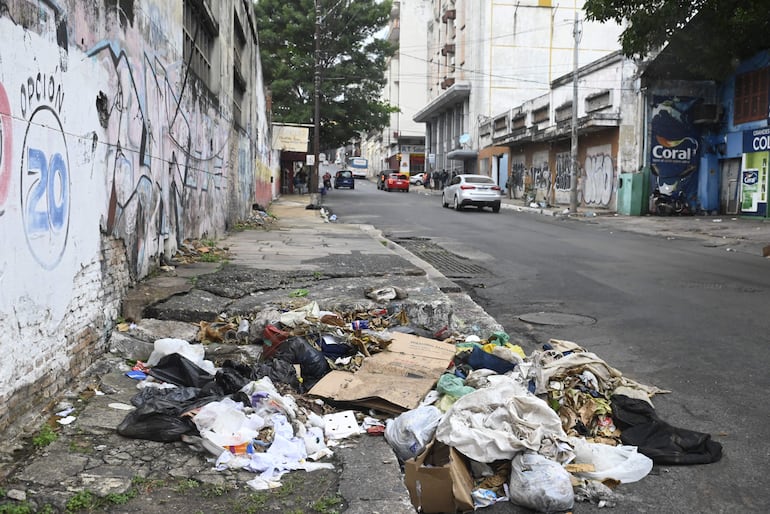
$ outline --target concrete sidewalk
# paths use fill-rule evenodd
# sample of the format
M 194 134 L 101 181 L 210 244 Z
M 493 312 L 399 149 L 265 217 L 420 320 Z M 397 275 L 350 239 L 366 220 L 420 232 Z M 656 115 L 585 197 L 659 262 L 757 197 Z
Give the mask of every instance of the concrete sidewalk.
M 276 219 L 260 227 L 233 232 L 217 245 L 231 252 L 227 262 L 197 262 L 170 267 L 136 285 L 125 300 L 124 317 L 135 323 L 112 333 L 109 351 L 78 379 L 69 395 L 52 403 L 50 414 L 72 407 L 72 423 L 61 426 L 51 417 L 58 434 L 56 440 L 37 449 L 20 445 L 5 448 L 1 463 L 2 488 L 13 501 L 38 513 L 50 507 L 50 512 L 78 511 L 72 505 L 87 505 L 90 512 L 164 512 L 182 510 L 193 512 L 284 512 L 291 511 L 316 512 L 307 506 L 339 497 L 351 514 L 413 512 L 396 457 L 383 437 L 364 435 L 350 438 L 334 449 L 335 471 L 292 472 L 284 488 L 256 493 L 246 483 L 256 475 L 245 471 L 215 471 L 206 453 L 198 453 L 196 447 L 178 441 L 167 443 L 121 437 L 116 432 L 137 389 L 137 383 L 126 376 L 127 360 L 147 360 L 156 339 L 173 338 L 196 341 L 201 321 L 213 322 L 221 317 L 250 316 L 265 320 L 296 304 L 295 291 L 307 290 L 306 298 L 318 302 L 321 309 L 340 312 L 380 310 L 383 305 L 365 297 L 367 288 L 398 287 L 409 297 L 384 306 L 404 313 L 419 335 L 431 336 L 439 331 L 459 331 L 484 337 L 503 328 L 433 268 L 382 237 L 373 227 L 326 222 L 319 210 L 306 209 L 308 196 L 280 199 L 270 207 Z M 226 359 L 254 363 L 262 345 L 206 344 L 206 358 L 218 365 Z

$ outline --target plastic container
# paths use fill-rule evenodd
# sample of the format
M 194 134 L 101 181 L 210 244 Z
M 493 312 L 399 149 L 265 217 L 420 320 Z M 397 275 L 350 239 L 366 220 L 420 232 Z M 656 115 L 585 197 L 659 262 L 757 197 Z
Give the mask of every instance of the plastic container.
M 352 322 L 351 323 L 351 328 L 354 330 L 365 330 L 370 328 L 369 325 L 369 321 L 367 320 L 357 320 Z

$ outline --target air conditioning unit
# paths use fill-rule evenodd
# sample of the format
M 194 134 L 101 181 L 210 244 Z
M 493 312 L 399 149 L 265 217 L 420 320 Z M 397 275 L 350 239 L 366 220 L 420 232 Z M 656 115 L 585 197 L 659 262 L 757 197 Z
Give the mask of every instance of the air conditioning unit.
M 709 104 L 705 103 L 693 107 L 692 118 L 694 124 L 714 124 L 719 122 L 722 116 L 723 110 L 722 106 L 719 104 Z
M 397 131 L 393 131 L 393 136 L 394 138 L 398 138 L 399 136 L 399 132 Z

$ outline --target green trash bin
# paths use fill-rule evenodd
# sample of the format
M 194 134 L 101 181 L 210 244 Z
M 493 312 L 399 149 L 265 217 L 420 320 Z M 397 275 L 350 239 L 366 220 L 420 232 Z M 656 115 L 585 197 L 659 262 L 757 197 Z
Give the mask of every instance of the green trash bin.
M 619 176 L 617 204 L 617 210 L 620 214 L 636 216 L 641 216 L 643 212 L 644 184 L 644 173 L 621 173 Z

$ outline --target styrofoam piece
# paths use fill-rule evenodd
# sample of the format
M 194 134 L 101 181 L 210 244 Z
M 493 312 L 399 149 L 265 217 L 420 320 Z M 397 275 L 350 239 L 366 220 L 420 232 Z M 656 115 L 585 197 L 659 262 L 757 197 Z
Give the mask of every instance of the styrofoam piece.
M 349 410 L 336 413 L 324 415 L 323 417 L 325 429 L 324 430 L 325 436 L 330 439 L 343 439 L 353 435 L 361 433 L 361 429 L 356 420 L 354 411 Z

